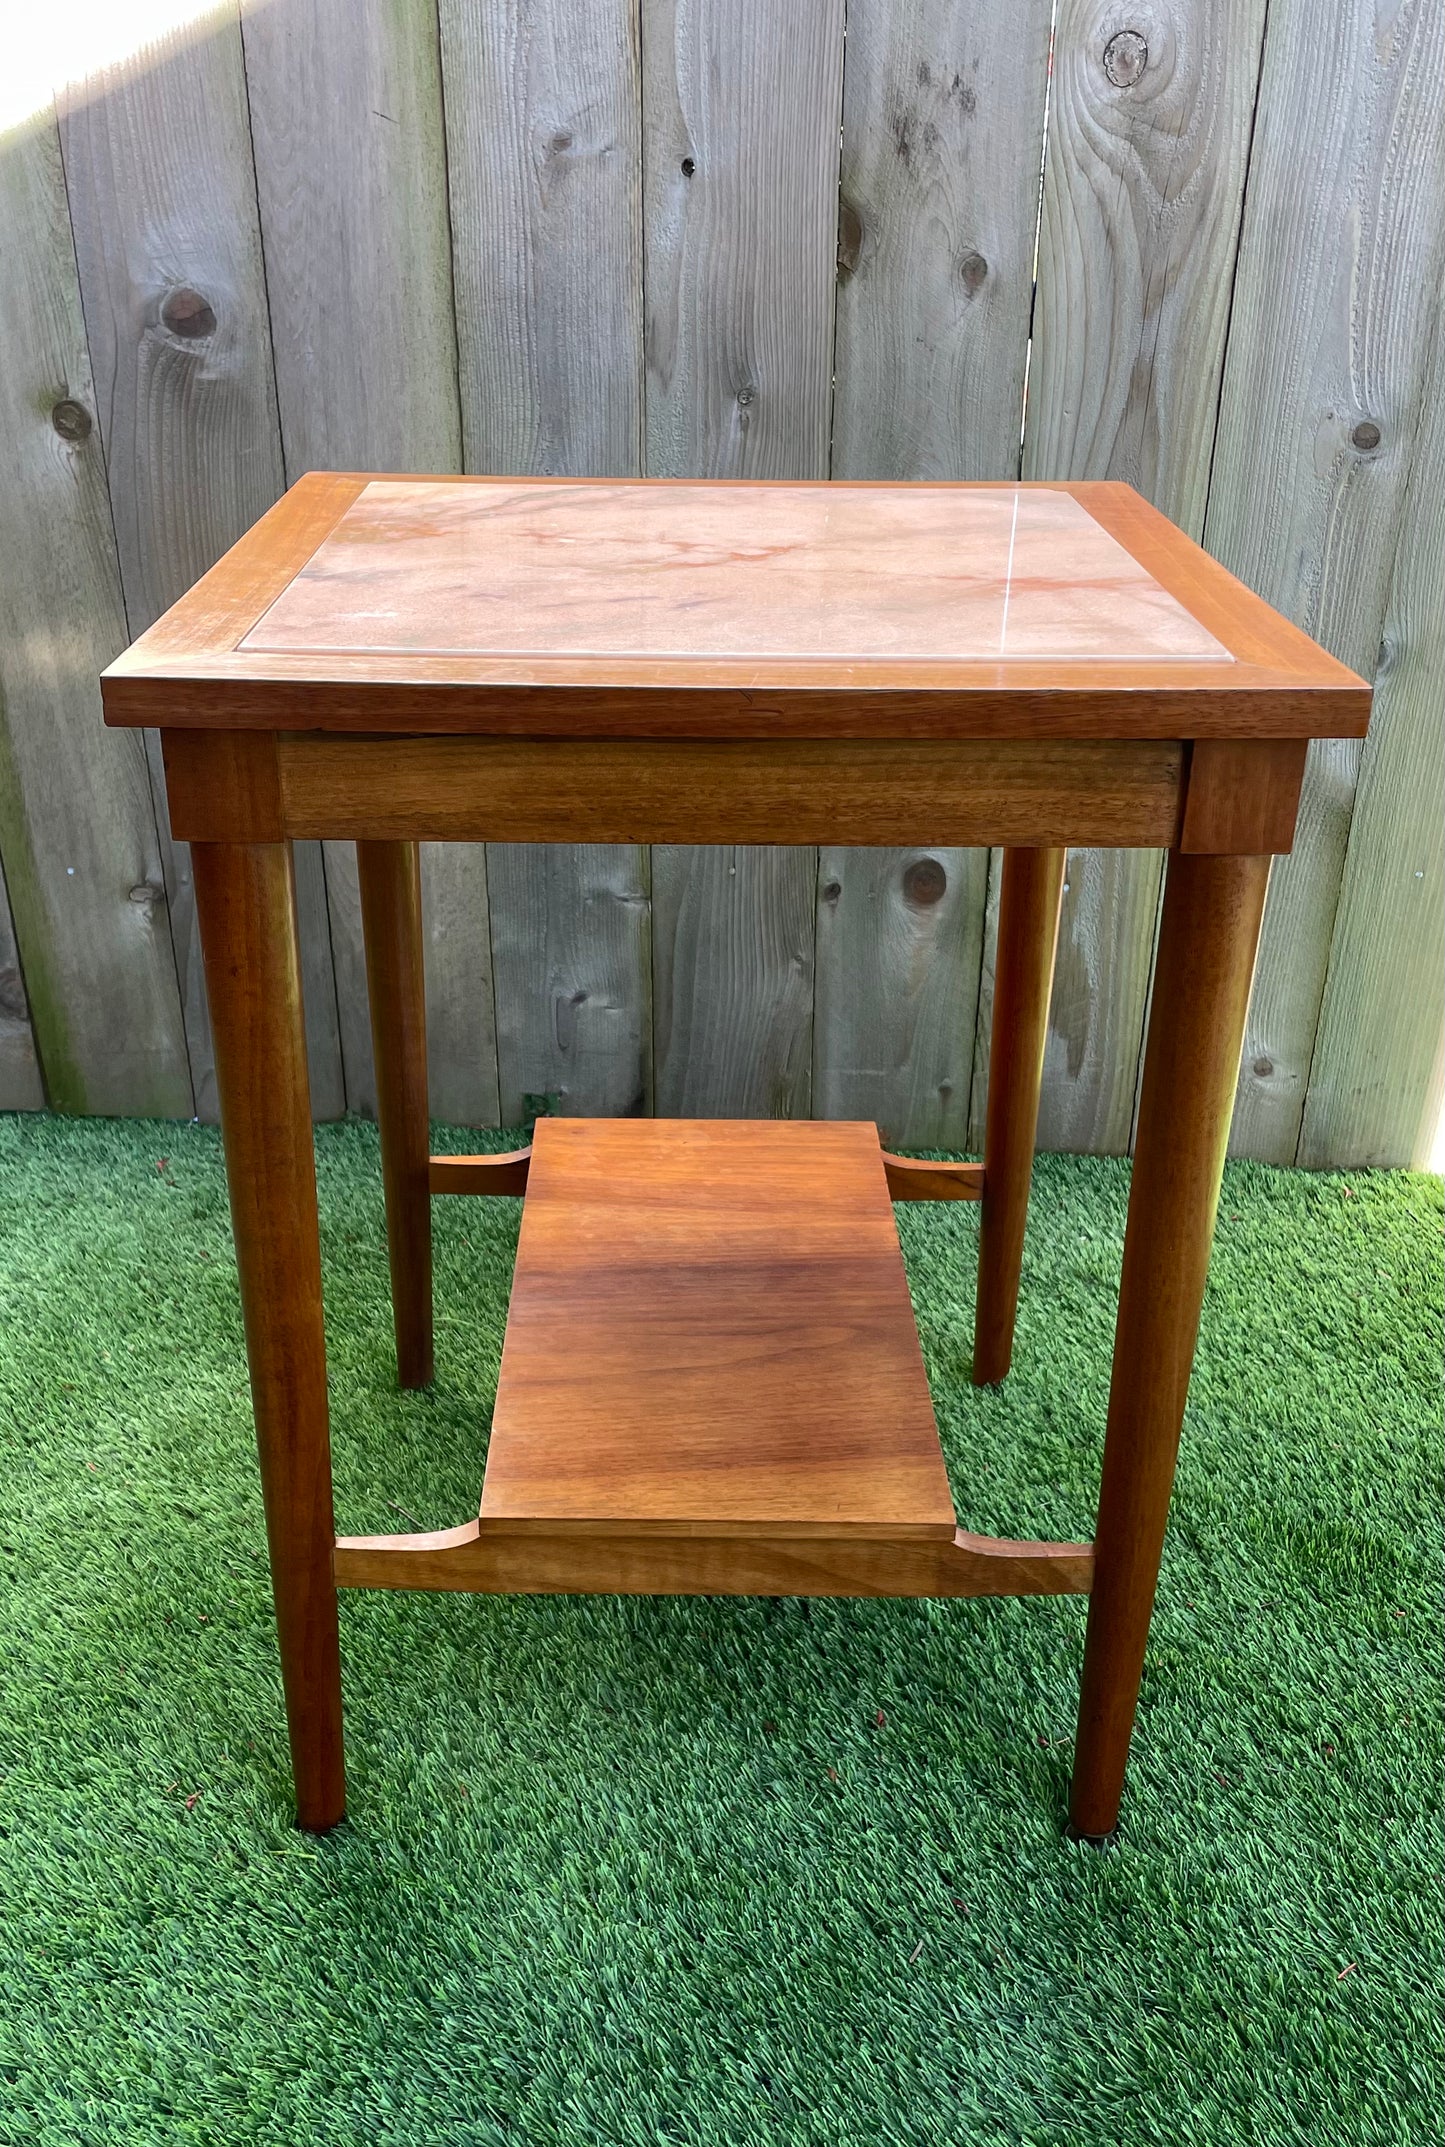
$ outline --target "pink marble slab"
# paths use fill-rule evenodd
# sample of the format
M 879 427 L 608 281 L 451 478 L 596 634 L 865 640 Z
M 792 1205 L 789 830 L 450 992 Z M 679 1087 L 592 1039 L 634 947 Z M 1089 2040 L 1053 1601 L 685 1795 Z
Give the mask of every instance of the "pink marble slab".
M 356 651 L 557 656 L 888 660 L 1233 661 L 1228 651 L 1066 492 L 1009 486 L 715 486 L 700 484 L 470 484 L 385 479 L 369 483 L 321 546 L 239 645 L 246 651 Z

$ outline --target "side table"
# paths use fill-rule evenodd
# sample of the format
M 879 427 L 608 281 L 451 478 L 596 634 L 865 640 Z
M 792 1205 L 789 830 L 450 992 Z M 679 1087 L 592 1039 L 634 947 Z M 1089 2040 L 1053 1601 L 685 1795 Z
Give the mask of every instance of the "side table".
M 901 1596 L 1090 1593 L 1069 1828 L 1098 1842 L 1116 1827 L 1205 1280 L 1270 857 L 1290 848 L 1309 738 L 1364 735 L 1370 691 L 1123 485 L 911 485 L 475 480 L 316 474 L 304 479 L 104 676 L 106 722 L 161 728 L 172 826 L 192 847 L 300 1824 L 324 1830 L 345 1811 L 337 1588 Z M 872 1125 L 542 1120 L 531 1148 L 509 1157 L 429 1157 L 418 850 L 418 841 L 1000 845 L 1005 848 L 984 1163 L 929 1165 L 886 1155 Z M 1066 843 L 1169 849 L 1130 1196 L 1097 1526 L 1093 1545 L 996 1540 L 957 1528 L 893 1222 L 892 1199 L 982 1199 L 974 1379 L 1002 1379 L 1012 1343 Z M 432 1376 L 430 1198 L 445 1193 L 523 1193 L 522 1229 L 479 1515 L 440 1533 L 335 1538 L 318 1226 L 290 845 L 294 838 L 354 839 L 358 848 L 400 1379 L 415 1386 Z

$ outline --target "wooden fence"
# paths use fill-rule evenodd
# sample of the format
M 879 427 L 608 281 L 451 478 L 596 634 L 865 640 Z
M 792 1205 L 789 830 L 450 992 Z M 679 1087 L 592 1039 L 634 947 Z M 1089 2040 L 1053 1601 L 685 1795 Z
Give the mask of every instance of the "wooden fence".
M 168 836 L 157 758 L 142 736 L 101 731 L 96 674 L 306 468 L 787 477 L 1123 477 L 1379 688 L 1370 739 L 1316 750 L 1296 850 L 1273 880 L 1234 1129 L 1238 1151 L 1306 1164 L 1423 1160 L 1441 1100 L 1445 349 L 1432 337 L 1445 257 L 1445 0 L 1038 0 L 548 0 L 78 0 L 61 21 L 16 6 L 0 30 L 0 808 L 0 1106 L 211 1116 L 214 1090 L 186 855 Z M 996 861 L 978 852 L 429 847 L 425 861 L 434 1108 L 457 1122 L 514 1122 L 537 1110 L 874 1116 L 897 1144 L 978 1145 Z M 1044 1145 L 1121 1152 L 1130 1139 L 1162 871 L 1153 852 L 1072 855 L 1045 1076 Z M 298 853 L 315 1111 L 368 1110 L 372 1094 L 354 859 L 342 844 Z

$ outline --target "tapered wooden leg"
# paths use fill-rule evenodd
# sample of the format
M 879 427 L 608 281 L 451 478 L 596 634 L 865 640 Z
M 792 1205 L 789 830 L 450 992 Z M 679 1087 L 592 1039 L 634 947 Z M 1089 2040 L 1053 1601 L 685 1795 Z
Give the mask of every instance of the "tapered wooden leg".
M 410 842 L 358 841 L 356 846 L 370 1008 L 399 1382 L 406 1389 L 427 1385 L 433 1373 L 431 1209 L 429 1183 L 429 1130 L 419 846 Z
M 1071 1802 L 1070 1829 L 1078 1837 L 1106 1841 L 1117 1821 L 1206 1277 L 1270 862 L 1269 857 L 1216 857 L 1175 852 L 1169 859 L 1128 1211 Z
M 1066 852 L 1062 849 L 1011 849 L 1004 852 L 993 1004 L 973 1367 L 974 1384 L 993 1384 L 1005 1378 L 1010 1366 L 1026 1226 L 1049 1005 L 1059 927 Z
M 338 1624 L 333 1565 L 334 1530 L 315 1168 L 290 850 L 288 844 L 195 843 L 191 857 L 212 1024 L 217 1077 L 299 1823 L 320 1832 L 342 1819 L 345 1804 Z

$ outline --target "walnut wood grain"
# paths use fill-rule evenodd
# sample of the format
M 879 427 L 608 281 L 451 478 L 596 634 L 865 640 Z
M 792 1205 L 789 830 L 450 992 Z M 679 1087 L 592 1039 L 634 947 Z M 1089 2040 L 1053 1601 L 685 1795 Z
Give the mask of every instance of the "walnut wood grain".
M 1080 1837 L 1106 1838 L 1117 1823 L 1205 1284 L 1254 962 L 1270 869 L 1269 857 L 1203 857 L 1175 853 L 1168 865 L 1125 1240 L 1096 1541 L 1096 1567 L 1086 1644 L 1071 1803 L 1071 1826 Z
M 938 1162 L 896 1156 L 884 1151 L 882 1158 L 890 1196 L 895 1201 L 944 1200 L 980 1200 L 984 1194 L 984 1165 L 970 1162 Z
M 1293 847 L 1307 752 L 1307 740 L 1210 740 L 1196 740 L 1190 751 L 1183 823 L 1179 846 L 1185 852 L 1249 855 L 1285 854 Z
M 496 1155 L 439 1155 L 430 1158 L 430 1191 L 434 1194 L 524 1195 L 526 1188 L 531 1147 Z M 981 1163 L 933 1161 L 896 1156 L 884 1151 L 882 1161 L 890 1197 L 894 1201 L 977 1200 L 982 1197 L 984 1173 Z
M 484 1518 L 449 1530 L 414 1535 L 338 1538 L 335 1559 L 338 1586 L 510 1593 L 728 1595 L 835 1597 L 976 1597 L 1087 1593 L 1093 1564 L 1090 1545 L 996 1539 L 955 1531 L 950 1540 L 878 1538 L 857 1530 L 846 1537 L 822 1533 L 785 1535 L 762 1531 L 608 1529 L 607 1533 L 542 1525 L 520 1529 Z
M 197 904 L 213 1027 L 217 1078 L 299 1824 L 322 1831 L 343 1817 L 345 1801 L 338 1627 L 333 1569 L 332 1491 L 316 1189 L 292 874 L 285 845 L 199 845 L 192 852 Z
M 532 1149 L 528 1147 L 501 1154 L 457 1155 L 435 1155 L 430 1158 L 429 1174 L 431 1194 L 470 1194 L 519 1196 L 525 1194 Z
M 296 575 L 367 484 L 366 476 L 312 471 L 295 484 L 141 637 L 148 659 L 161 664 L 231 650 Z
M 483 1493 L 483 1519 L 815 1523 L 952 1539 L 955 1523 L 875 1128 L 848 1123 L 541 1119 L 536 1127 Z
M 526 1188 L 531 1147 L 498 1155 L 443 1155 L 430 1158 L 430 1191 L 434 1194 L 524 1195 Z M 982 1197 L 984 1174 L 981 1163 L 931 1161 L 895 1156 L 884 1151 L 881 1157 L 891 1200 L 898 1201 L 947 1200 L 977 1200 Z
M 1177 839 L 1182 798 L 1184 748 L 1169 742 L 837 741 L 498 740 L 460 737 L 374 738 L 301 734 L 275 740 L 282 823 L 288 834 L 400 840 L 772 843 L 1061 843 L 1072 838 L 1106 846 L 1172 843 Z M 194 839 L 251 839 L 274 826 L 272 793 L 235 774 L 233 733 L 171 733 L 168 742 L 172 822 Z

